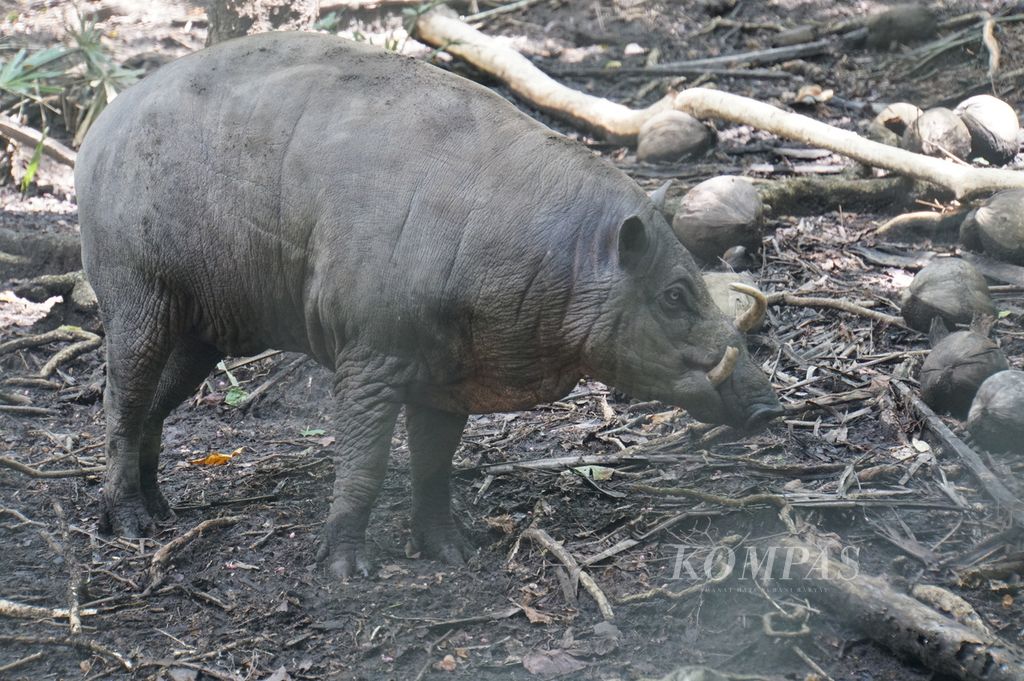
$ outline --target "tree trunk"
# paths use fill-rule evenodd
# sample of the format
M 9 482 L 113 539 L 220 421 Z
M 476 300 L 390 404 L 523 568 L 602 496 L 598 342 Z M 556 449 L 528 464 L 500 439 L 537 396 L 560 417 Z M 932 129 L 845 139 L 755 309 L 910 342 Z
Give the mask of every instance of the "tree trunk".
M 278 30 L 309 30 L 318 17 L 319 0 L 208 0 L 207 7 L 209 25 L 206 45 L 209 46 L 225 40 L 250 34 Z

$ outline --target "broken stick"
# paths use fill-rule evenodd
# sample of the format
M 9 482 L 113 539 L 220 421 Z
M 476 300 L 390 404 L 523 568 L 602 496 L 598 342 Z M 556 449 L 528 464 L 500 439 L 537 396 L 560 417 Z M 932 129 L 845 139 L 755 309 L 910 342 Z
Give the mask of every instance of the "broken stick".
M 33 148 L 41 144 L 43 153 L 52 158 L 68 166 L 74 167 L 77 155 L 75 151 L 56 141 L 48 138 L 42 133 L 28 126 L 23 125 L 6 115 L 0 115 L 0 136 Z
M 523 532 L 522 536 L 532 540 L 557 558 L 569 571 L 572 578 L 578 578 L 580 582 L 596 602 L 605 621 L 610 621 L 614 619 L 614 614 L 611 606 L 606 596 L 590 575 L 581 568 L 573 556 L 558 542 L 542 529 L 531 527 Z

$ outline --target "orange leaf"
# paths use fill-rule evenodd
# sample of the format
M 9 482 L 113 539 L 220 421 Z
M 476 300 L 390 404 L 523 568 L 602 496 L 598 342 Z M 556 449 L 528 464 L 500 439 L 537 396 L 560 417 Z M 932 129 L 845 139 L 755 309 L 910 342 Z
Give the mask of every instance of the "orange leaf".
M 227 464 L 233 458 L 241 454 L 245 447 L 238 447 L 230 453 L 226 454 L 219 452 L 212 452 L 206 456 L 188 461 L 195 465 L 216 466 Z

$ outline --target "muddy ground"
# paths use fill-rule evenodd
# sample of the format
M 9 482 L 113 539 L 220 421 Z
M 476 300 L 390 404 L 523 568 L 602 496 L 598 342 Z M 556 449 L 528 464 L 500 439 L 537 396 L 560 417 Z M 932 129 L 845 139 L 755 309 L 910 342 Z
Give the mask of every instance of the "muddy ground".
M 665 405 L 639 402 L 598 383 L 584 382 L 563 400 L 527 412 L 473 416 L 456 458 L 455 513 L 480 549 L 467 566 L 455 568 L 406 554 L 409 477 L 404 432 L 395 432 L 390 471 L 368 532 L 379 569 L 370 579 L 338 584 L 316 566 L 317 538 L 328 504 L 332 478 L 329 375 L 301 357 L 276 355 L 215 374 L 166 424 L 161 479 L 178 517 L 151 540 L 127 541 L 97 534 L 102 448 L 102 351 L 94 350 L 61 367 L 49 386 L 9 387 L 42 411 L 33 415 L 0 414 L 0 457 L 65 477 L 41 478 L 0 466 L 0 598 L 50 609 L 68 606 L 70 585 L 83 612 L 81 637 L 70 640 L 66 619 L 0 617 L 0 679 L 277 679 L 632 679 L 657 677 L 688 663 L 771 678 L 877 681 L 945 678 L 888 652 L 840 613 L 816 605 L 812 594 L 781 578 L 762 585 L 737 572 L 723 582 L 706 583 L 705 559 L 730 547 L 741 560 L 747 546 L 768 546 L 786 531 L 774 507 L 742 507 L 638 491 L 636 484 L 691 488 L 735 499 L 758 491 L 789 495 L 796 517 L 858 550 L 860 572 L 882 576 L 902 590 L 920 582 L 946 586 L 967 600 L 994 632 L 1012 644 L 1024 644 L 1019 572 L 985 573 L 982 566 L 1020 558 L 1020 537 L 956 457 L 923 431 L 919 415 L 894 391 L 893 375 L 913 384 L 928 341 L 919 333 L 834 310 L 776 306 L 751 344 L 790 412 L 756 436 L 708 427 Z M 861 17 L 889 4 L 877 2 L 689 2 L 543 2 L 486 22 L 483 31 L 508 36 L 542 66 L 576 87 L 636 106 L 698 81 L 786 106 L 803 84 L 832 88 L 839 99 L 799 110 L 842 127 L 862 129 L 870 115 L 862 106 L 906 99 L 926 108 L 992 89 L 980 38 L 941 52 L 842 46 L 801 60 L 764 66 L 774 77 L 667 77 L 580 75 L 582 67 L 642 65 L 656 47 L 663 62 L 767 48 L 780 28 Z M 759 279 L 762 289 L 868 301 L 890 314 L 918 265 L 884 260 L 874 230 L 889 216 L 881 210 L 771 217 Z M 632 150 L 601 143 L 559 122 L 538 116 L 616 162 L 646 187 L 677 177 L 672 194 L 716 173 L 736 173 L 771 179 L 852 167 L 847 160 L 826 153 L 806 161 L 777 151 L 794 145 L 744 127 L 720 125 L 720 146 L 700 163 L 639 165 Z M 146 70 L 203 45 L 203 11 L 186 3 L 123 1 L 80 4 L 100 13 L 110 46 L 121 62 Z M 27 196 L 0 186 L 0 227 L 28 235 L 40 230 L 71 233 L 78 227 L 68 173 L 50 166 Z M 4 15 L 0 36 L 36 48 L 60 40 L 67 2 L 21 2 Z M 587 568 L 614 608 L 614 625 L 605 624 L 593 598 L 574 586 L 557 559 L 520 535 L 530 526 L 545 530 L 581 562 L 616 547 Z M 426 54 L 402 36 L 398 8 L 337 12 L 334 31 Z M 1015 368 L 1024 368 L 1024 302 L 1019 288 L 995 295 L 1002 316 L 993 331 Z M 0 292 L 0 342 L 54 326 L 34 308 Z M 486 468 L 570 456 L 616 454 L 627 457 L 590 479 L 566 466 Z M 0 356 L 2 379 L 33 375 L 62 343 Z M 1004 72 L 1021 69 L 1024 22 L 1000 26 Z M 949 0 L 936 5 L 944 20 L 980 9 L 1010 15 L 1024 10 L 1013 2 L 966 3 Z M 226 518 L 152 567 L 160 549 L 203 521 Z M 763 615 L 780 610 L 804 613 L 787 625 L 799 636 L 776 636 L 762 627 Z M 1017 493 L 1022 466 L 1013 459 L 985 456 L 985 462 Z M 919 241 L 885 246 L 899 257 L 913 250 L 954 253 L 955 245 Z M 244 408 L 229 405 L 233 379 L 248 394 L 271 381 L 263 395 Z M 995 83 L 999 94 L 1021 111 L 1024 92 L 1018 79 Z M 211 453 L 235 454 L 222 465 L 205 465 Z

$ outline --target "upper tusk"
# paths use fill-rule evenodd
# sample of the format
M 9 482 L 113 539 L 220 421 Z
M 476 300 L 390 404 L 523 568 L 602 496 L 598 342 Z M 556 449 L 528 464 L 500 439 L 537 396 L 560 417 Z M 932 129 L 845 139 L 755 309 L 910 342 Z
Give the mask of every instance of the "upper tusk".
M 736 347 L 730 346 L 725 351 L 722 358 L 718 364 L 707 373 L 707 379 L 713 386 L 717 387 L 727 379 L 733 372 L 736 366 L 739 355 L 739 351 Z
M 731 289 L 749 296 L 754 300 L 753 304 L 746 310 L 737 316 L 734 322 L 739 331 L 746 333 L 757 327 L 763 322 L 767 309 L 768 301 L 764 293 L 751 286 L 740 283 L 733 283 L 729 285 Z

